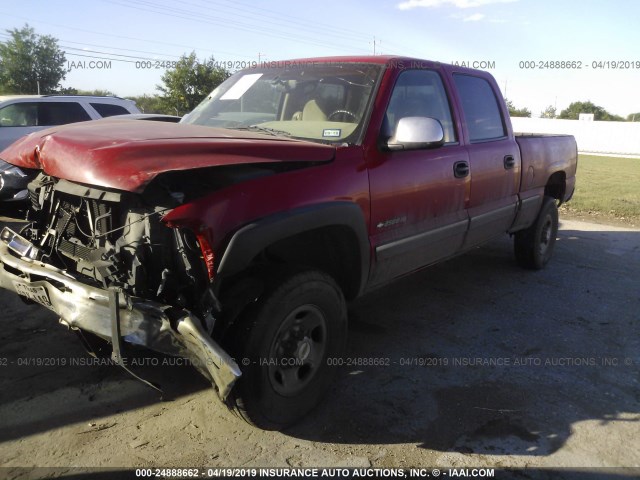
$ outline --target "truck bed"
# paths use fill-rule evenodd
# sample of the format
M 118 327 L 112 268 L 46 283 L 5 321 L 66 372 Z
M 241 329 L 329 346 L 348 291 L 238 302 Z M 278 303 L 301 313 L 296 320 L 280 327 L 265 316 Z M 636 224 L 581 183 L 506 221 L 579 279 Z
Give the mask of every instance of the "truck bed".
M 569 135 L 543 134 L 515 133 L 515 139 L 520 149 L 522 165 L 522 175 L 521 192 L 534 191 L 544 188 L 552 174 L 564 173 L 566 184 L 563 201 L 567 201 L 573 193 L 577 166 L 577 145 L 574 137 Z

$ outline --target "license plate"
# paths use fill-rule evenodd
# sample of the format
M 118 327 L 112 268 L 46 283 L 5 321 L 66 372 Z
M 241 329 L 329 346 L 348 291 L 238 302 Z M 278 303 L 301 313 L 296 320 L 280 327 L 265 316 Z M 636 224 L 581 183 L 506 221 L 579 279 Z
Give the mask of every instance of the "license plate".
M 48 293 L 45 287 L 39 286 L 31 286 L 18 282 L 14 282 L 15 289 L 18 294 L 38 303 L 46 307 L 52 308 Z

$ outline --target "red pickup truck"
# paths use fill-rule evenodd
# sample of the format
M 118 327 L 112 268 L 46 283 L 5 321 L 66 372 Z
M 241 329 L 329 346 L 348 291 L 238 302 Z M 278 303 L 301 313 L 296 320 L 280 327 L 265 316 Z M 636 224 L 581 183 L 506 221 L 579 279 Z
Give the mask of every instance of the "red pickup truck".
M 113 359 L 125 367 L 124 344 L 133 344 L 188 358 L 213 383 L 220 397 L 248 420 L 264 428 L 279 428 L 294 422 L 316 405 L 331 381 L 344 348 L 347 329 L 346 302 L 392 280 L 458 254 L 505 233 L 514 236 L 516 261 L 525 268 L 540 269 L 550 260 L 558 226 L 557 206 L 573 195 L 577 163 L 576 143 L 572 136 L 514 136 L 505 104 L 494 79 L 486 72 L 410 58 L 377 56 L 307 59 L 270 64 L 233 74 L 178 124 L 110 119 L 53 128 L 25 137 L 2 152 L 0 157 L 30 175 L 28 222 L 18 233 L 5 227 L 0 236 L 0 285 L 59 314 L 62 322 L 80 333 L 89 348 L 106 339 Z

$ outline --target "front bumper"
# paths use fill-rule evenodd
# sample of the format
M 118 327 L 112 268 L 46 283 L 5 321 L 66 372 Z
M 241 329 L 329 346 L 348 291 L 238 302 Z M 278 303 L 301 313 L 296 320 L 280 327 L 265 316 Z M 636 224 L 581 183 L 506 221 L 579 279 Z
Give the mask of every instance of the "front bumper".
M 200 320 L 187 310 L 166 305 L 121 293 L 110 296 L 109 290 L 91 286 L 80 282 L 66 272 L 50 265 L 32 259 L 35 248 L 8 228 L 4 228 L 0 237 L 0 287 L 17 293 L 41 304 L 60 315 L 62 323 L 72 328 L 87 331 L 118 344 L 121 339 L 130 343 L 144 346 L 153 350 L 190 359 L 195 366 L 216 385 L 220 397 L 225 400 L 241 373 L 237 363 L 202 329 Z M 114 331 L 118 331 L 120 338 L 113 338 Z M 114 317 L 119 324 L 114 330 Z

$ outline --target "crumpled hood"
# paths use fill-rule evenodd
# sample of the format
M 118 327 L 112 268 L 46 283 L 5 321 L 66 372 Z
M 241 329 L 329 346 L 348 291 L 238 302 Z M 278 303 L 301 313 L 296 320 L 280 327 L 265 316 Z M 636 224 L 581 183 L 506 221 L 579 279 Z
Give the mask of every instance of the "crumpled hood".
M 49 175 L 81 183 L 134 192 L 139 192 L 160 173 L 176 170 L 184 170 L 223 165 L 286 162 L 320 162 L 332 160 L 336 151 L 332 146 L 250 132 L 193 125 L 111 118 L 56 127 L 32 133 L 20 139 L 0 153 L 0 158 L 19 167 L 42 170 Z

